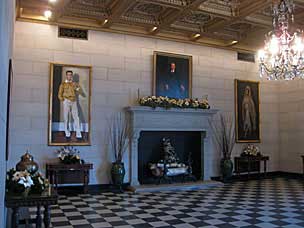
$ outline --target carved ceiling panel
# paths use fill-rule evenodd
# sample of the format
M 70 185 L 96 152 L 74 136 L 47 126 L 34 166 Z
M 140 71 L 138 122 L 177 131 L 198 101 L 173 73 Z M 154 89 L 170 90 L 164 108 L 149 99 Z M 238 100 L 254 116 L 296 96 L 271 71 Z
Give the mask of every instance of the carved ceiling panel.
M 272 26 L 271 13 L 271 0 L 163 0 L 58 0 L 53 4 L 46 0 L 17 0 L 17 19 L 22 20 L 40 22 L 47 23 L 45 22 L 74 26 L 80 26 L 98 30 L 137 34 L 143 36 L 179 40 L 185 42 L 194 42 L 198 43 L 216 45 L 225 47 L 232 41 L 238 40 L 238 44 L 234 42 L 234 48 L 239 46 L 249 50 L 260 44 L 256 44 L 251 41 L 259 40 L 260 33 L 254 31 L 270 30 Z M 297 25 L 301 25 L 304 18 L 304 0 L 295 0 L 296 8 L 295 17 Z M 53 10 L 53 18 L 49 19 L 43 18 L 43 12 L 47 9 Z M 251 37 L 250 44 L 242 37 Z M 193 34 L 201 33 L 201 36 L 197 36 L 193 40 Z M 208 40 L 203 38 L 208 36 Z
M 106 18 L 109 16 L 109 11 L 107 7 L 107 6 L 111 0 L 76 0 L 71 2 L 65 11 L 63 15 L 63 16 L 82 17 L 97 19 Z
M 229 29 L 237 32 L 241 32 L 245 30 L 249 29 L 253 26 L 251 24 L 243 22 L 237 22 L 239 23 L 235 23 L 229 26 Z
M 179 6 L 179 7 L 187 5 L 187 3 L 190 1 L 188 0 L 189 1 L 185 0 L 156 0 L 152 1 L 149 2 L 158 3 L 164 4 L 170 6 Z
M 203 11 L 204 11 L 215 14 L 219 15 L 228 16 L 228 17 L 231 16 L 231 8 L 229 2 L 230 1 L 220 0 L 209 0 L 200 5 L 199 9 Z
M 125 20 L 130 21 L 141 23 L 152 24 L 159 24 L 159 20 L 160 16 L 164 11 L 166 8 L 162 5 L 144 2 L 138 2 L 138 3 L 129 8 L 128 9 L 121 17 L 121 18 Z
M 209 22 L 212 18 L 213 17 L 205 13 L 202 13 L 198 11 L 194 12 L 190 12 L 192 13 L 188 15 L 181 19 L 180 22 L 191 24 L 199 25 L 203 25 Z

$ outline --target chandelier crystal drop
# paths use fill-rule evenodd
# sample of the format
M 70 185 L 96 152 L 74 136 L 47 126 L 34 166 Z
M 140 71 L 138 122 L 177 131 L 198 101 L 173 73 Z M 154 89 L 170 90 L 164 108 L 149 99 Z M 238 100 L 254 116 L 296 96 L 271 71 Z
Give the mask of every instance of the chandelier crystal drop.
M 273 14 L 273 31 L 270 31 L 266 36 L 264 49 L 259 51 L 258 55 L 260 63 L 259 66 L 260 76 L 269 80 L 291 80 L 297 78 L 304 78 L 304 61 L 303 57 L 304 51 L 303 34 L 303 30 L 292 30 L 295 32 L 291 32 L 290 24 L 294 22 L 294 10 L 295 6 L 292 0 L 276 0 L 273 4 L 272 8 Z

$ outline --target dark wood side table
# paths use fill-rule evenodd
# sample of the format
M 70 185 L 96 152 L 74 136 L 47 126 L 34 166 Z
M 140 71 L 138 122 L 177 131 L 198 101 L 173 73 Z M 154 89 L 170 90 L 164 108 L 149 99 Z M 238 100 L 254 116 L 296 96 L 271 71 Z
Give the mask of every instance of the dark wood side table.
M 235 170 L 235 172 L 239 177 L 241 172 L 247 172 L 247 177 L 249 178 L 251 172 L 256 170 L 252 170 L 253 165 L 257 163 L 257 167 L 256 168 L 259 174 L 259 176 L 261 171 L 260 168 L 261 168 L 260 163 L 263 162 L 264 168 L 264 177 L 266 177 L 267 165 L 267 161 L 269 160 L 269 156 L 240 156 L 234 158 Z M 246 166 L 244 170 L 244 165 Z
M 12 228 L 17 228 L 21 224 L 25 224 L 25 221 L 19 219 L 19 207 L 37 207 L 36 219 L 30 220 L 30 223 L 36 223 L 36 228 L 41 228 L 42 224 L 41 207 L 44 207 L 44 215 L 43 219 L 44 227 L 49 228 L 51 220 L 50 205 L 56 205 L 58 200 L 58 196 L 56 192 L 50 187 L 40 194 L 31 194 L 27 196 L 6 193 L 5 200 L 5 204 L 7 208 L 11 208 L 13 212 L 11 219 L 12 224 Z
M 93 169 L 93 164 L 89 163 L 79 164 L 72 164 L 52 163 L 47 163 L 46 166 L 46 176 L 49 180 L 51 184 L 53 184 L 56 190 L 57 190 L 58 184 L 82 183 L 83 183 L 84 189 L 84 193 L 87 193 L 88 191 L 89 177 L 89 173 L 90 169 Z

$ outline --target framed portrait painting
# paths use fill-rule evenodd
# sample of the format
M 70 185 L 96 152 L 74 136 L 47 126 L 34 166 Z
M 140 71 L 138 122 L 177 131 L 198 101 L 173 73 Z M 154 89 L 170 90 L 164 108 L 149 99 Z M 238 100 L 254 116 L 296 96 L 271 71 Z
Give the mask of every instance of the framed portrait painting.
M 256 142 L 260 142 L 260 101 L 259 86 L 259 82 L 254 81 L 240 80 L 235 79 L 235 104 L 236 122 L 235 120 L 236 126 L 236 142 L 250 142 L 252 143 Z
M 192 57 L 185 55 L 174 54 L 162 52 L 154 52 L 154 56 L 153 81 L 153 94 L 156 96 L 166 96 L 172 98 L 184 99 L 185 98 L 191 98 L 192 94 Z
M 49 112 L 48 141 L 49 145 L 90 145 L 90 129 L 91 91 L 91 74 L 92 70 L 90 66 L 71 65 L 63 64 L 51 63 L 50 68 L 49 104 Z
M 9 59 L 8 73 L 8 77 L 7 94 L 7 102 L 6 125 L 6 161 L 8 161 L 9 157 L 9 147 L 10 139 L 9 135 L 10 125 L 10 114 L 11 98 L 13 83 L 13 72 L 12 59 Z

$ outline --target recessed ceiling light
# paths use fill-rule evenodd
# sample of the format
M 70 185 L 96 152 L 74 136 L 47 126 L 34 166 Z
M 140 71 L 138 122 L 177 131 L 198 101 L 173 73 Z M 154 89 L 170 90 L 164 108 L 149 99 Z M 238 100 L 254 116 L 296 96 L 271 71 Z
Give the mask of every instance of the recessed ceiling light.
M 49 19 L 52 15 L 52 11 L 48 10 L 47 9 L 44 13 L 45 18 Z
M 157 30 L 158 27 L 156 26 L 154 26 L 151 31 L 153 32 L 153 31 Z
M 197 38 L 201 36 L 201 34 L 199 33 L 197 33 L 192 37 Z
M 235 44 L 239 42 L 237 40 L 233 40 L 231 43 L 231 44 Z
M 57 0 L 49 0 L 49 2 L 53 3 L 57 2 Z

